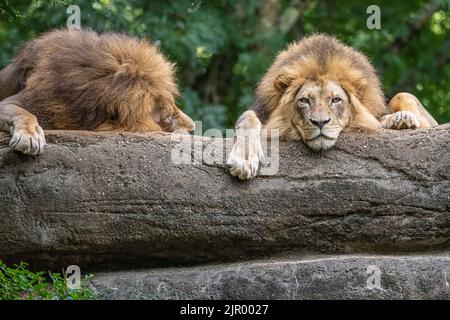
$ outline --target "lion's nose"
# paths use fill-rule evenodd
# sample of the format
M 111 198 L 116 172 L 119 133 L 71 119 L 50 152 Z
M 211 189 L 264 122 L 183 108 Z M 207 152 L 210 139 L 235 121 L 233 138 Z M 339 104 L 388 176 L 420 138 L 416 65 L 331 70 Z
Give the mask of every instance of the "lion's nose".
M 323 126 L 331 121 L 331 118 L 329 118 L 325 120 L 315 120 L 310 118 L 309 121 L 314 125 L 321 129 L 323 128 Z

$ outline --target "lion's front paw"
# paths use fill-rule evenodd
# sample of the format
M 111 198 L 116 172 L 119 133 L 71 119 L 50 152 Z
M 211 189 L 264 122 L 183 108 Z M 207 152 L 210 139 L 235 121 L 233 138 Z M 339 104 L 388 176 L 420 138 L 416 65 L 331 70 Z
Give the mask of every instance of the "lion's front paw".
M 45 144 L 45 137 L 44 132 L 39 125 L 35 125 L 34 127 L 30 127 L 26 129 L 21 129 L 14 132 L 9 144 L 10 147 L 25 154 L 32 155 L 37 155 L 43 152 Z
M 417 116 L 413 113 L 408 111 L 399 111 L 392 114 L 386 116 L 381 119 L 382 128 L 389 129 L 416 129 L 420 127 L 420 121 Z
M 253 139 L 248 139 L 246 144 L 245 138 L 237 138 L 235 143 L 228 157 L 227 164 L 230 168 L 230 172 L 233 176 L 237 176 L 239 179 L 244 180 L 256 177 L 260 162 L 265 158 L 263 153 L 260 139 L 258 133 L 257 137 L 253 137 Z

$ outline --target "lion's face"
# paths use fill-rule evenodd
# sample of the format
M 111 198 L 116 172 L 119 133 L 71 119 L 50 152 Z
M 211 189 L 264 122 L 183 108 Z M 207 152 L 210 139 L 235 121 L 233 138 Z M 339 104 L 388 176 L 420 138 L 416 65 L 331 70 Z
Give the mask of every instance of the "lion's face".
M 192 119 L 179 109 L 175 107 L 172 112 L 168 112 L 161 114 L 160 120 L 158 124 L 162 129 L 164 131 L 169 132 L 180 131 L 191 132 L 195 130 L 195 125 Z
M 181 131 L 191 132 L 195 130 L 195 125 L 194 121 L 177 107 L 172 99 L 163 98 L 159 98 L 156 102 L 156 107 L 152 115 L 153 120 L 160 126 L 162 131 L 168 132 Z
M 298 130 L 306 144 L 311 148 L 315 150 L 323 150 L 331 148 L 335 143 L 342 129 L 347 126 L 350 121 L 351 115 L 351 108 L 347 94 L 337 82 L 329 81 L 322 83 L 311 81 L 306 81 L 300 89 L 295 97 L 293 104 L 294 112 L 291 120 L 294 127 Z

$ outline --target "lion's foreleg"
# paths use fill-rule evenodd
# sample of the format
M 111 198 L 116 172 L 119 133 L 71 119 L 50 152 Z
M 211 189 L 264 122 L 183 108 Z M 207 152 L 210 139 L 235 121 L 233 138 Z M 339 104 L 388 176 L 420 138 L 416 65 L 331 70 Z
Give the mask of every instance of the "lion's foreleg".
M 390 100 L 389 107 L 392 113 L 381 118 L 382 126 L 383 128 L 392 129 L 404 129 L 427 128 L 439 125 L 436 121 L 428 112 L 414 95 L 407 93 L 398 93 Z
M 264 156 L 261 143 L 261 129 L 262 125 L 255 112 L 253 111 L 247 111 L 242 114 L 236 123 L 235 128 L 235 141 L 231 151 L 228 157 L 227 163 L 230 167 L 230 172 L 233 176 L 237 176 L 241 179 L 248 179 L 256 177 L 260 162 Z
M 14 95 L 0 102 L 0 130 L 6 131 L 10 133 L 12 137 L 9 143 L 10 147 L 26 154 L 32 155 L 36 155 L 43 152 L 45 142 L 45 138 L 43 130 L 39 125 L 36 117 L 32 114 L 21 107 L 21 101 L 19 95 Z

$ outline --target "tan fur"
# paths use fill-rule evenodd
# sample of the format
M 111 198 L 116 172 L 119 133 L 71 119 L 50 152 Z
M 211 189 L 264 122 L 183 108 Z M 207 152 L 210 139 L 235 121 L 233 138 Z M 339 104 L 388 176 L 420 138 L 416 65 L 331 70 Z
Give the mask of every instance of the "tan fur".
M 175 66 L 160 53 L 158 48 L 147 41 L 115 33 L 98 34 L 87 30 L 57 30 L 46 34 L 26 44 L 8 66 L 0 74 L 0 99 L 16 94 L 10 98 L 18 106 L 36 115 L 41 126 L 46 129 L 68 129 L 134 131 L 173 131 L 177 129 L 193 130 L 194 126 L 193 121 L 176 107 L 175 100 L 179 93 L 175 80 Z M 9 106 L 4 102 L 0 107 L 0 113 Z M 3 128 L 8 120 L 4 117 Z

